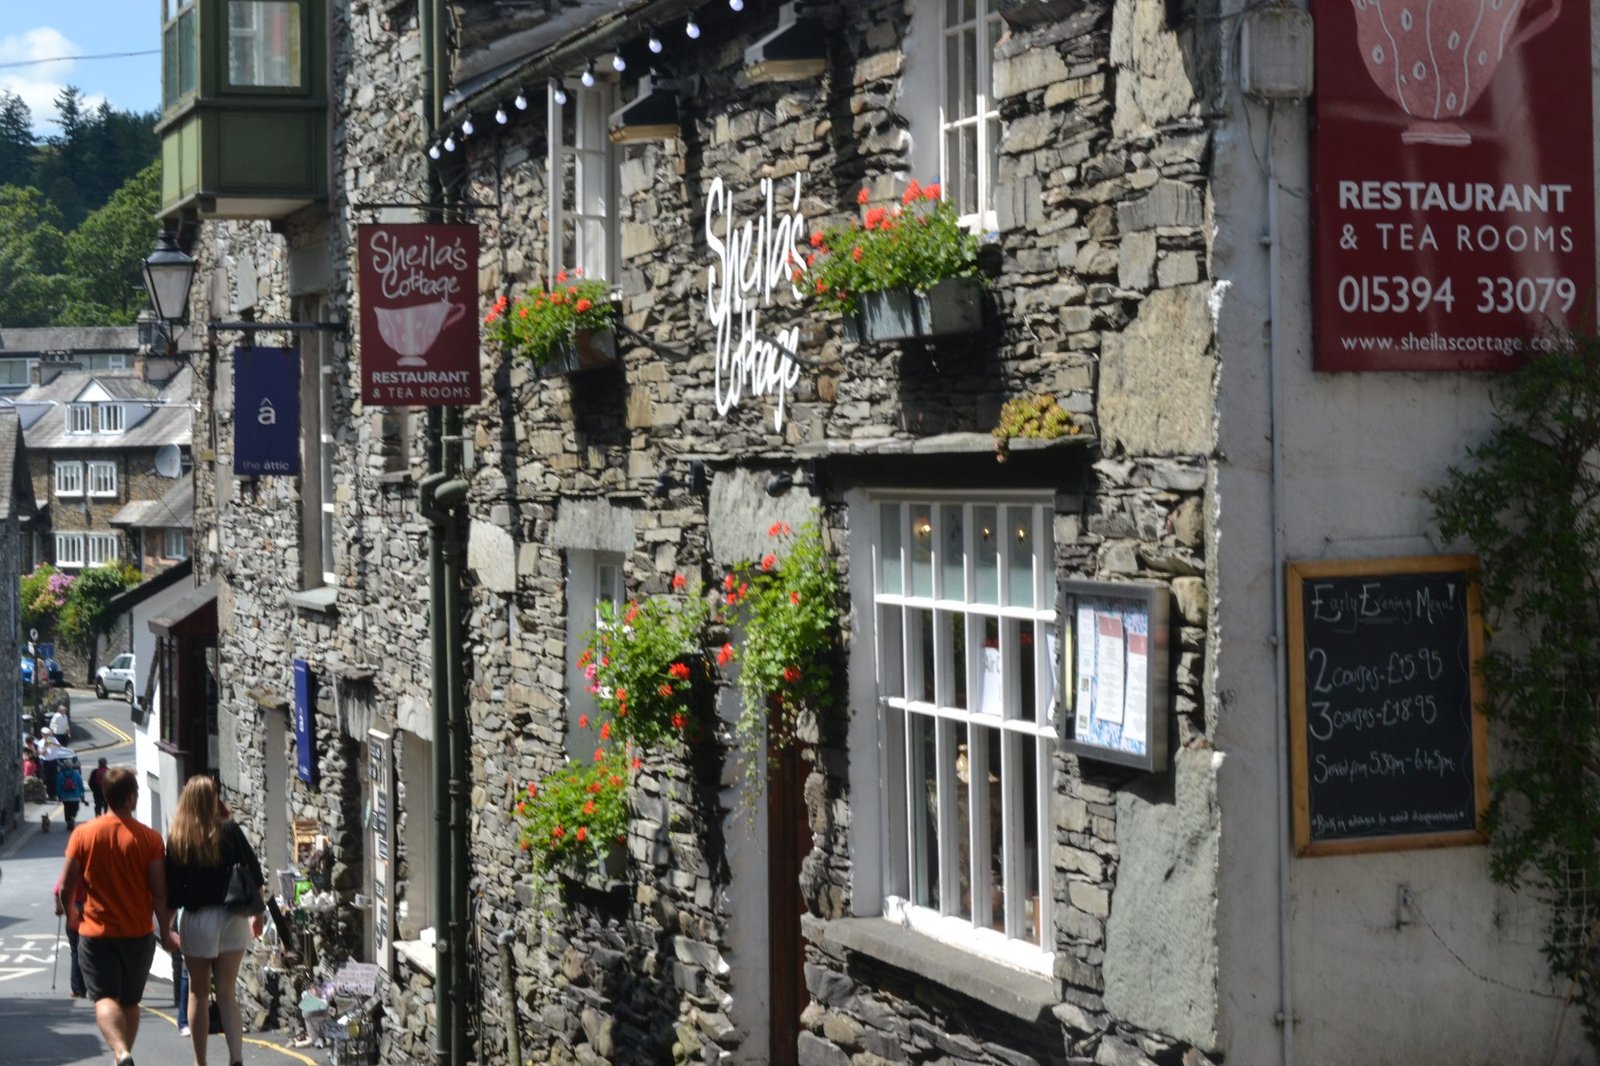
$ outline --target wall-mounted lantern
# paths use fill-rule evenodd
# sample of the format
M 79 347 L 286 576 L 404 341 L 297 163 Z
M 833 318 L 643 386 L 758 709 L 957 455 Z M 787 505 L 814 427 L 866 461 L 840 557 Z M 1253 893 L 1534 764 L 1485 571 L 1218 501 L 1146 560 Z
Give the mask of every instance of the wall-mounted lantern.
M 781 5 L 777 28 L 748 47 L 745 52 L 745 75 L 753 82 L 781 82 L 811 79 L 819 76 L 827 69 L 826 36 L 820 20 L 803 14 L 800 0 Z
M 690 91 L 693 82 L 686 79 L 664 79 L 652 74 L 640 78 L 636 97 L 611 114 L 608 127 L 610 140 L 614 143 L 623 144 L 676 139 L 680 132 L 679 94 Z

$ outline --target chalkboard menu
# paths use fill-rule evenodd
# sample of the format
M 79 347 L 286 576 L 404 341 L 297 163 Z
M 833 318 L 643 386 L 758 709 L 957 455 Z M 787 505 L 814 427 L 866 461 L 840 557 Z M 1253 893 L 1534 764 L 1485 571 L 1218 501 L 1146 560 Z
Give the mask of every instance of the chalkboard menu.
M 1287 571 L 1295 842 L 1299 855 L 1315 855 L 1482 843 L 1487 793 L 1486 727 L 1476 666 L 1483 645 L 1474 556 L 1438 556 L 1372 560 L 1290 563 Z

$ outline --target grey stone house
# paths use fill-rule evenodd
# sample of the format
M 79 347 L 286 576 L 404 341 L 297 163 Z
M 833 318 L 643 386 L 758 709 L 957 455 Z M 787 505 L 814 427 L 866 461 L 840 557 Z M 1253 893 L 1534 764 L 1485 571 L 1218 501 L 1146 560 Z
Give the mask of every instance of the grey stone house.
M 271 868 L 317 853 L 335 907 L 306 916 L 318 970 L 264 964 L 249 980 L 267 1020 L 290 1025 L 299 991 L 349 958 L 381 967 L 382 1061 L 581 1062 L 922 1063 L 1503 1062 L 1556 1028 L 1531 929 L 1539 911 L 1496 888 L 1477 847 L 1310 859 L 1291 854 L 1279 584 L 1287 557 L 1356 551 L 1365 538 L 1429 541 L 1421 494 L 1489 420 L 1485 387 L 1452 377 L 1453 403 L 1431 404 L 1432 379 L 1317 376 L 1307 363 L 1309 206 L 1283 194 L 1306 186 L 1306 93 L 1266 101 L 1241 92 L 1237 30 L 1250 5 L 1109 0 L 863 0 L 790 5 L 637 0 L 525 5 L 404 1 L 296 6 L 307 48 L 275 82 L 326 108 L 332 157 L 300 187 L 173 186 L 163 214 L 200 263 L 193 315 L 294 339 L 300 364 L 299 475 L 235 474 L 234 354 L 221 347 L 196 370 L 195 578 L 215 590 L 219 771 Z M 667 594 L 680 573 L 709 580 L 766 550 L 768 527 L 816 518 L 843 579 L 836 701 L 752 790 L 720 736 L 647 754 L 636 781 L 624 872 L 541 891 L 520 852 L 513 810 L 523 788 L 583 750 L 581 642 L 600 602 Z M 550 378 L 484 343 L 481 402 L 451 414 L 363 401 L 357 226 L 439 216 L 477 225 L 481 314 L 576 267 L 620 292 L 619 365 Z M 981 328 L 957 339 L 856 343 L 837 313 L 783 284 L 812 229 L 900 202 L 912 180 L 937 184 L 987 243 Z M 1111 656 L 1164 646 L 1167 665 L 1148 687 L 1116 684 L 1118 723 L 1153 722 L 1139 767 L 1071 747 L 1073 679 L 1101 669 L 1078 645 L 1099 626 Z M 991 433 L 1008 399 L 1053 395 L 1084 432 L 996 454 Z M 1066 596 L 1084 581 L 1147 605 L 1138 633 Z M 169 87 L 164 130 L 207 121 L 205 77 L 196 95 Z M 1429 925 L 1394 917 L 1398 882 L 1411 900 L 1438 900 Z M 1389 419 L 1407 426 L 1407 448 L 1377 451 Z
M 21 519 L 34 512 L 33 487 L 27 475 L 20 424 L 14 412 L 0 410 L 0 483 L 8 486 L 0 506 L 0 563 L 7 573 L 18 572 L 24 544 Z M 22 742 L 24 735 L 22 694 L 18 684 L 0 685 L 0 836 L 19 824 L 22 812 Z M 23 647 L 18 585 L 13 581 L 0 592 L 0 652 L 8 663 L 18 660 Z

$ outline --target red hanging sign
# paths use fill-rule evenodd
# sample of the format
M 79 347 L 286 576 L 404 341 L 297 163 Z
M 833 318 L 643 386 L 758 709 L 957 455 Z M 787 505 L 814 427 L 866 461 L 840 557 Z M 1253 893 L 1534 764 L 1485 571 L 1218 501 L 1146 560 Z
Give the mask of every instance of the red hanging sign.
M 1315 264 L 1314 268 L 1315 364 L 1319 370 L 1509 370 L 1562 331 L 1595 322 L 1595 226 L 1589 12 L 1586 0 L 1316 0 Z
M 358 227 L 358 280 L 360 304 L 361 388 L 364 403 L 381 406 L 475 405 L 481 398 L 478 304 L 478 234 L 476 226 L 421 224 L 369 224 Z

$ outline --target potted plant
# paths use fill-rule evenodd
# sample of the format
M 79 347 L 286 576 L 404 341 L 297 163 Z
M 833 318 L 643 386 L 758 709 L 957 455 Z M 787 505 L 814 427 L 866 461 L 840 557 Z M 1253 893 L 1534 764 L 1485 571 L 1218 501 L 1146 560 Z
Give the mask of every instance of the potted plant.
M 555 286 L 513 300 L 501 294 L 483 318 L 487 334 L 500 342 L 504 352 L 530 360 L 538 377 L 547 377 L 606 367 L 617 361 L 613 324 L 618 310 L 605 281 L 583 278 L 581 268 L 557 273 Z
M 997 461 L 1004 462 L 1009 456 L 1011 439 L 1050 440 L 1083 433 L 1083 427 L 1061 406 L 1053 394 L 1036 394 L 1010 399 L 1003 404 L 998 421 L 992 431 L 995 442 Z
M 629 816 L 627 793 L 629 770 L 624 754 L 605 747 L 598 747 L 591 763 L 570 762 L 560 770 L 526 786 L 526 792 L 515 804 L 515 814 L 521 828 L 520 847 L 532 857 L 535 874 L 539 881 L 546 870 L 561 870 L 579 877 L 595 871 L 612 877 L 620 872 Z
M 865 209 L 862 219 L 811 233 L 806 266 L 815 296 L 845 315 L 847 339 L 869 342 L 895 341 L 972 334 L 982 326 L 982 283 L 978 276 L 978 238 L 961 224 L 954 205 L 942 198 L 939 184 L 921 186 L 913 180 L 896 206 L 869 206 L 870 193 L 863 188 L 856 201 Z

